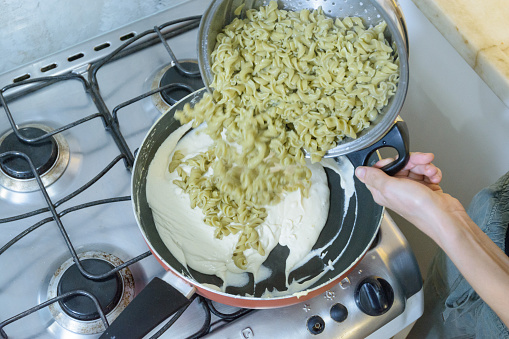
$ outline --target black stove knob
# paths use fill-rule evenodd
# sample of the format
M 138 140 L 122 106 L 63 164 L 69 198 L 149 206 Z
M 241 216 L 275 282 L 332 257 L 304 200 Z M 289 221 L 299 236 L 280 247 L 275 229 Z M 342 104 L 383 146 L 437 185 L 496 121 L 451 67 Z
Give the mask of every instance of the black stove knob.
M 339 303 L 333 305 L 330 310 L 330 315 L 333 320 L 337 322 L 343 322 L 348 316 L 348 312 L 347 308 L 343 305 Z
M 355 294 L 355 300 L 358 307 L 365 313 L 372 316 L 378 316 L 387 312 L 391 307 L 394 301 L 394 292 L 390 284 L 385 280 L 381 278 L 372 276 L 365 279 L 358 285 Z
M 311 334 L 315 335 L 319 334 L 323 332 L 325 328 L 325 323 L 323 319 L 319 316 L 315 315 L 315 316 L 310 317 L 307 322 L 307 326 L 308 330 Z

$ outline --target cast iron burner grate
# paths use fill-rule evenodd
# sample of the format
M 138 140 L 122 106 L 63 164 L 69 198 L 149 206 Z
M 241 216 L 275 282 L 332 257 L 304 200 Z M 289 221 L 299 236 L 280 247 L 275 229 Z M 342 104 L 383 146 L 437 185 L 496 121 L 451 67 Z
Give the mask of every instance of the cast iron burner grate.
M 192 335 L 185 338 L 186 339 L 197 339 L 201 338 L 209 333 L 214 325 L 212 322 L 212 314 L 216 316 L 220 321 L 220 326 L 225 323 L 228 323 L 240 318 L 255 310 L 249 309 L 241 309 L 231 312 L 225 312 L 218 310 L 212 301 L 196 294 L 191 298 L 192 302 L 197 302 L 201 306 L 203 313 L 203 320 L 201 328 Z M 159 337 L 165 333 L 176 321 L 182 313 L 186 310 L 189 304 L 180 310 L 165 324 L 155 333 L 154 333 L 150 339 L 154 339 Z
M 178 64 L 176 64 L 166 70 L 161 78 L 159 85 L 161 87 L 171 84 L 179 85 L 176 87 L 161 91 L 161 95 L 164 101 L 170 105 L 174 104 L 189 94 L 204 87 L 204 83 L 199 75 L 199 71 L 198 62 L 189 60 L 187 61 L 183 61 Z M 196 72 L 198 72 L 198 76 L 196 76 Z
M 0 219 L 0 224 L 29 220 L 33 222 L 33 217 L 41 216 L 40 220 L 23 230 L 0 248 L 0 256 L 34 231 L 49 224 L 57 226 L 64 240 L 74 265 L 68 274 L 81 281 L 78 287 L 67 284 L 66 279 L 58 286 L 60 295 L 52 295 L 37 305 L 0 322 L 0 337 L 8 338 L 5 327 L 45 308 L 52 309 L 58 307 L 82 319 L 97 319 L 105 329 L 110 325 L 106 316 L 112 304 L 117 303 L 118 285 L 117 273 L 151 255 L 150 250 L 123 262 L 96 270 L 76 252 L 75 247 L 62 220 L 62 216 L 86 209 L 107 204 L 115 204 L 130 200 L 131 196 L 118 196 L 110 198 L 89 201 L 84 203 L 69 205 L 72 200 L 95 184 L 122 160 L 127 169 L 131 170 L 135 158 L 120 129 L 117 113 L 123 108 L 155 94 L 171 89 L 170 93 L 175 94 L 178 85 L 164 82 L 157 88 L 122 103 L 110 111 L 101 94 L 96 74 L 100 68 L 111 61 L 123 58 L 155 44 L 162 43 L 170 56 L 170 63 L 189 72 L 185 77 L 191 79 L 195 87 L 189 87 L 189 91 L 202 86 L 197 77 L 198 72 L 194 63 L 184 61 L 180 65 L 165 40 L 199 27 L 200 15 L 171 21 L 144 32 L 137 34 L 107 56 L 89 64 L 87 68 L 88 80 L 81 74 L 71 72 L 61 75 L 31 78 L 8 85 L 0 89 L 0 103 L 6 114 L 13 130 L 31 138 L 35 135 L 40 141 L 46 155 L 40 161 L 23 153 L 32 151 L 22 149 L 15 152 L 4 144 L 0 150 L 0 160 L 2 164 L 9 163 L 11 156 L 22 158 L 28 165 L 20 170 L 22 176 L 32 176 L 44 198 L 47 207 L 45 207 Z M 120 152 L 105 168 L 83 185 L 54 202 L 45 187 L 41 175 L 51 164 L 54 157 L 53 138 L 58 139 L 62 132 L 80 125 L 86 125 L 90 121 L 99 118 L 103 123 L 104 127 L 111 135 Z M 50 86 L 68 81 L 78 81 L 95 106 L 99 111 L 50 131 L 40 132 L 35 129 L 18 128 L 15 120 L 16 112 L 11 112 L 8 103 Z M 205 312 L 203 327 L 191 337 L 198 338 L 207 334 L 211 327 L 211 314 L 215 315 L 224 322 L 229 322 L 246 314 L 250 310 L 242 310 L 229 314 L 221 313 L 208 301 L 201 297 L 197 297 Z M 80 284 L 85 280 L 114 283 L 104 300 L 96 290 L 87 291 L 88 287 Z M 177 320 L 178 313 L 151 338 L 157 338 Z M 80 297 L 88 298 L 89 302 L 86 306 L 74 304 Z M 181 76 L 182 70 L 169 72 L 174 75 Z M 4 94 L 11 89 L 15 92 L 8 96 Z M 60 209 L 65 203 L 66 209 Z M 33 151 L 38 154 L 40 150 Z M 179 313 L 184 313 L 184 308 Z

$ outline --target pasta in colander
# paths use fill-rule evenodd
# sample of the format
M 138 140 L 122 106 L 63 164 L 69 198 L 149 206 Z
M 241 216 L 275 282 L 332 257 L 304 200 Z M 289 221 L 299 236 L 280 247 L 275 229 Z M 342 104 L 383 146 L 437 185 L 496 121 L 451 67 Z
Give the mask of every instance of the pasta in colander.
M 384 37 L 386 22 L 381 22 L 376 27 L 365 28 L 361 18 L 332 19 L 325 16 L 322 10 L 293 12 L 278 9 L 275 1 L 266 6 L 246 11 L 246 19 L 236 18 L 218 34 L 215 48 L 211 55 L 214 78 L 211 86 L 214 90 L 212 95 L 206 94 L 193 108 L 188 104 L 174 115 L 182 124 L 193 121 L 193 128 L 206 123 L 206 131 L 216 143 L 207 152 L 186 160 L 183 154 L 175 154 L 169 165 L 169 172 L 177 170 L 180 179 L 174 182 L 190 196 L 192 207 L 202 208 L 207 224 L 216 228 L 215 237 L 220 238 L 241 232 L 233 257 L 236 265 L 243 269 L 246 265 L 244 250 L 251 248 L 263 255 L 264 251 L 258 240 L 257 226 L 262 223 L 266 215 L 264 206 L 277 203 L 283 193 L 301 189 L 305 197 L 310 184 L 311 171 L 305 165 L 304 149 L 310 154 L 312 162 L 317 162 L 344 137 L 356 138 L 358 133 L 369 126 L 396 91 L 399 77 L 398 57 Z M 183 171 L 183 165 L 190 167 L 191 171 Z

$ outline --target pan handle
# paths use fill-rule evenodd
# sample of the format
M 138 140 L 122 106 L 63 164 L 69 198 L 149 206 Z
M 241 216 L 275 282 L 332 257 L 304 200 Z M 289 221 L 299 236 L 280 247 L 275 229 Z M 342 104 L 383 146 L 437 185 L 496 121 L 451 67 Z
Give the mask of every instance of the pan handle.
M 155 277 L 131 302 L 112 323 L 100 337 L 101 339 L 122 338 L 131 338 L 135 339 L 142 338 L 163 321 L 184 307 L 189 305 L 191 296 L 195 293 L 195 287 L 190 285 L 169 271 L 161 278 Z
M 408 162 L 410 156 L 409 151 L 409 136 L 407 124 L 402 120 L 398 120 L 389 131 L 379 140 L 375 143 L 363 149 L 346 155 L 355 167 L 360 166 L 367 166 L 370 156 L 377 150 L 384 147 L 393 147 L 398 153 L 398 158 L 391 163 L 381 168 L 386 174 L 393 176 L 405 167 Z

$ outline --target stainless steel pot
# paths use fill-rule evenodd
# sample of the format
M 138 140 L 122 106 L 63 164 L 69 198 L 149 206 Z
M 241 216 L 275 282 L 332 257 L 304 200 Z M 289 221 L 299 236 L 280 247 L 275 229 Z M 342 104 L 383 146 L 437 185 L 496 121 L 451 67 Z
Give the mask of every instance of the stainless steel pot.
M 368 128 L 361 132 L 356 139 L 346 138 L 340 141 L 338 145 L 327 153 L 326 157 L 335 157 L 363 149 L 373 144 L 389 131 L 393 125 L 403 105 L 407 93 L 409 76 L 408 57 L 408 38 L 404 18 L 401 10 L 395 1 L 387 0 L 348 0 L 344 1 L 320 0 L 309 1 L 301 0 L 277 0 L 279 7 L 286 10 L 298 11 L 304 9 L 312 10 L 322 6 L 324 14 L 333 18 L 351 16 L 362 17 L 366 25 L 375 25 L 385 20 L 387 24 L 386 38 L 389 43 L 395 45 L 395 53 L 399 56 L 400 70 L 398 88 L 396 94 L 390 99 L 388 104 Z M 241 16 L 249 9 L 255 9 L 268 4 L 268 0 L 214 0 L 204 14 L 201 21 L 198 34 L 198 62 L 203 81 L 207 89 L 211 92 L 210 86 L 213 79 L 210 56 L 215 46 L 217 34 L 235 18 L 234 12 L 240 5 L 245 4 L 242 10 Z M 401 153 L 399 148 L 395 147 L 398 151 L 400 161 L 406 160 L 406 155 Z

